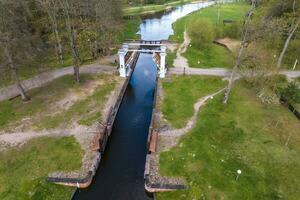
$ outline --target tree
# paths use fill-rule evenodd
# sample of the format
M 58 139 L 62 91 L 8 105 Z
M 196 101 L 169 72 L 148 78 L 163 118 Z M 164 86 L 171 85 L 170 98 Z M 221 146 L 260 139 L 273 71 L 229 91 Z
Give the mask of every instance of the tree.
M 242 55 L 244 50 L 248 45 L 249 29 L 249 23 L 250 23 L 253 12 L 256 6 L 256 1 L 254 0 L 252 0 L 252 3 L 251 8 L 246 17 L 244 24 L 243 36 L 240 49 L 239 50 L 235 65 L 231 73 L 227 88 L 226 88 L 224 97 L 223 102 L 223 104 L 227 104 L 231 90 L 233 86 L 236 76 L 236 72 L 239 67 L 240 67 Z
M 194 23 L 189 24 L 187 28 L 188 33 L 192 40 L 194 46 L 195 45 L 197 48 L 202 49 L 206 49 L 211 47 L 213 43 L 213 41 L 215 37 L 215 32 L 213 27 L 210 21 L 206 19 L 198 19 L 194 21 L 192 22 Z M 205 28 L 205 29 L 203 28 L 204 26 Z
M 12 73 L 15 80 L 21 96 L 23 101 L 26 101 L 30 99 L 21 83 L 18 71 L 18 67 L 23 63 L 26 58 L 30 56 L 32 44 L 31 37 L 30 28 L 28 24 L 26 11 L 29 10 L 25 9 L 26 5 L 23 0 L 17 0 L 13 1 L 7 0 L 0 0 L 0 47 L 2 51 L 3 60 L 4 60 Z
M 73 61 L 74 65 L 74 75 L 77 82 L 78 83 L 80 82 L 79 71 L 79 66 L 81 65 L 81 61 L 79 52 L 79 48 L 77 44 L 77 36 L 79 29 L 77 23 L 80 17 L 80 7 L 81 1 L 71 0 L 60 0 L 59 3 L 62 12 L 62 16 L 65 23 L 66 30 L 72 54 Z
M 58 20 L 59 10 L 59 5 L 57 0 L 37 0 L 41 7 L 44 12 L 47 13 L 48 17 L 52 30 L 53 34 L 55 38 L 55 47 L 57 56 L 60 62 L 63 63 L 63 48 L 61 39 L 59 31 L 59 24 Z
M 290 20 L 292 21 L 288 34 L 288 35 L 285 42 L 279 57 L 278 60 L 277 64 L 277 68 L 280 69 L 281 67 L 284 56 L 287 50 L 291 40 L 294 35 L 294 34 L 300 25 L 300 15 L 299 15 L 300 9 L 298 9 L 299 12 L 296 12 L 296 0 L 293 0 L 292 6 L 292 10 L 293 12 Z

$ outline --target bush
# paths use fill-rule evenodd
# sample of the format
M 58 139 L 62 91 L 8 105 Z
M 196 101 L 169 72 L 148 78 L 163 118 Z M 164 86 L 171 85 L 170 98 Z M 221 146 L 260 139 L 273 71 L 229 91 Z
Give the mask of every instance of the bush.
M 289 83 L 287 87 L 281 91 L 281 97 L 288 102 L 293 105 L 296 104 L 300 103 L 300 89 L 296 82 L 292 82 L 290 83 Z
M 215 31 L 210 21 L 206 19 L 197 19 L 190 24 L 189 23 L 188 28 L 187 30 L 190 37 L 191 37 L 192 43 L 194 45 L 198 48 L 201 49 L 210 48 L 215 37 Z
M 227 37 L 236 39 L 240 39 L 242 34 L 241 32 L 242 28 L 242 26 L 240 22 L 233 22 L 232 24 L 224 25 L 223 30 L 223 37 Z

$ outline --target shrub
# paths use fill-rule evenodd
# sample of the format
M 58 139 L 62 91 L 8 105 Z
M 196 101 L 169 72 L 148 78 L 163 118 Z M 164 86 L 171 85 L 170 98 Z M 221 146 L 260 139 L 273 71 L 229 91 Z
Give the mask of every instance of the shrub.
M 281 97 L 285 100 L 289 102 L 291 104 L 296 104 L 300 103 L 300 89 L 296 82 L 293 82 L 289 83 L 287 87 L 281 91 Z
M 242 26 L 240 22 L 233 22 L 232 24 L 224 25 L 223 30 L 223 37 L 227 37 L 236 39 L 240 39 L 241 38 L 241 34 Z
M 187 30 L 190 37 L 191 37 L 192 43 L 196 47 L 200 49 L 210 48 L 215 37 L 215 32 L 213 26 L 209 20 L 205 19 L 197 19 L 190 24 L 189 23 L 188 28 Z

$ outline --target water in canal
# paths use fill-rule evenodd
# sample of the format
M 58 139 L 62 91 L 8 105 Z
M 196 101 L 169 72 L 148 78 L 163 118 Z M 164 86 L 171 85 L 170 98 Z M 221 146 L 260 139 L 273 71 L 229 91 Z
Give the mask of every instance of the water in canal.
M 147 195 L 144 190 L 144 181 L 143 177 L 146 155 L 146 147 L 148 132 L 151 116 L 157 70 L 151 55 L 142 53 L 138 60 L 133 74 L 125 94 L 114 124 L 113 129 L 96 175 L 92 184 L 89 188 L 77 190 L 73 200 L 147 200 L 152 198 Z M 159 17 L 154 17 L 144 20 L 140 26 L 140 32 L 142 40 L 159 40 L 168 39 L 169 35 L 173 34 L 172 25 L 177 19 L 194 11 L 212 4 L 212 2 L 198 3 L 181 6 Z

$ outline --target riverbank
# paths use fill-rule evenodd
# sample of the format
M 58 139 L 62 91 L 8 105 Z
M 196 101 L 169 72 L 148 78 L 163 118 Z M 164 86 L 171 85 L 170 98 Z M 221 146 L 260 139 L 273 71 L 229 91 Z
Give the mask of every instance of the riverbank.
M 7 169 L 15 169 L 18 178 L 14 178 L 0 182 L 1 194 L 1 199 L 16 199 L 20 197 L 38 199 L 47 197 L 49 199 L 65 199 L 69 198 L 74 189 L 68 187 L 58 186 L 52 183 L 46 182 L 46 177 L 51 173 L 58 171 L 68 174 L 72 177 L 81 177 L 94 164 L 93 161 L 96 135 L 99 120 L 104 122 L 110 112 L 109 108 L 114 105 L 118 95 L 118 92 L 123 84 L 123 79 L 111 73 L 106 74 L 94 75 L 82 75 L 82 80 L 81 85 L 77 85 L 71 76 L 62 77 L 41 88 L 35 89 L 29 92 L 32 97 L 31 101 L 25 104 L 21 102 L 19 98 L 9 101 L 2 101 L 0 108 L 0 122 L 1 127 L 0 144 L 0 154 L 2 163 L 0 169 L 0 177 L 10 177 Z M 18 188 L 14 186 L 21 184 Z M 12 187 L 16 188 L 13 190 L 9 189 Z M 48 145 L 43 145 L 46 141 Z M 32 167 L 33 163 L 37 167 Z M 14 155 L 12 158 L 8 155 Z
M 174 35 L 170 36 L 169 40 L 179 43 L 185 44 L 185 48 L 184 51 L 180 52 L 180 56 L 184 57 L 189 67 L 194 68 L 233 68 L 234 62 L 235 52 L 232 52 L 222 46 L 215 44 L 216 43 L 211 44 L 210 48 L 203 49 L 199 49 L 189 37 L 187 27 L 193 24 L 198 19 L 206 20 L 211 23 L 214 30 L 214 34 L 218 37 L 227 37 L 226 32 L 230 32 L 234 27 L 230 27 L 232 26 L 223 24 L 223 20 L 242 21 L 247 11 L 248 11 L 249 5 L 245 3 L 226 3 L 218 6 L 214 5 L 199 11 L 197 11 L 182 18 L 176 21 L 173 25 L 174 31 Z M 220 13 L 218 18 L 218 12 Z
M 193 2 L 197 2 L 194 0 L 177 0 L 179 1 L 175 1 L 163 4 L 152 5 L 134 6 L 123 9 L 124 15 L 124 16 L 128 16 L 145 15 L 154 14 L 156 13 L 165 11 L 170 10 L 175 7 L 181 5 Z
M 296 132 L 300 128 L 298 120 L 291 112 L 281 105 L 264 105 L 257 98 L 254 91 L 245 85 L 242 80 L 237 82 L 228 105 L 224 106 L 221 102 L 224 93 L 217 94 L 215 98 L 211 99 L 201 108 L 196 121 L 195 127 L 179 139 L 177 134 L 162 124 L 169 124 L 183 128 L 187 118 L 182 116 L 182 112 L 170 114 L 169 110 L 175 110 L 165 108 L 176 106 L 176 110 L 181 107 L 187 107 L 186 100 L 183 96 L 182 91 L 194 93 L 195 88 L 189 87 L 175 91 L 174 85 L 178 88 L 184 87 L 186 81 L 179 83 L 180 79 L 188 79 L 183 76 L 166 81 L 163 93 L 163 99 L 161 109 L 163 118 L 159 121 L 159 127 L 163 127 L 162 131 L 166 130 L 169 134 L 163 134 L 158 139 L 164 142 L 159 143 L 158 151 L 162 152 L 159 157 L 161 175 L 165 177 L 180 177 L 186 179 L 188 190 L 156 194 L 157 200 L 178 199 L 212 198 L 226 197 L 232 199 L 254 198 L 263 195 L 265 199 L 273 199 L 272 193 L 290 199 L 298 198 L 299 194 L 297 189 L 300 184 L 300 177 L 295 177 L 295 174 L 299 174 L 299 168 L 300 162 L 298 156 L 300 139 Z M 190 107 L 197 102 L 197 97 L 188 102 Z M 241 170 L 242 174 L 237 178 L 236 170 Z M 200 97 L 200 93 L 195 93 L 196 96 Z M 174 147 L 170 149 L 169 143 Z M 194 83 L 195 87 L 200 84 Z M 192 112 L 187 116 L 191 117 Z M 170 141 L 176 139 L 174 143 Z

